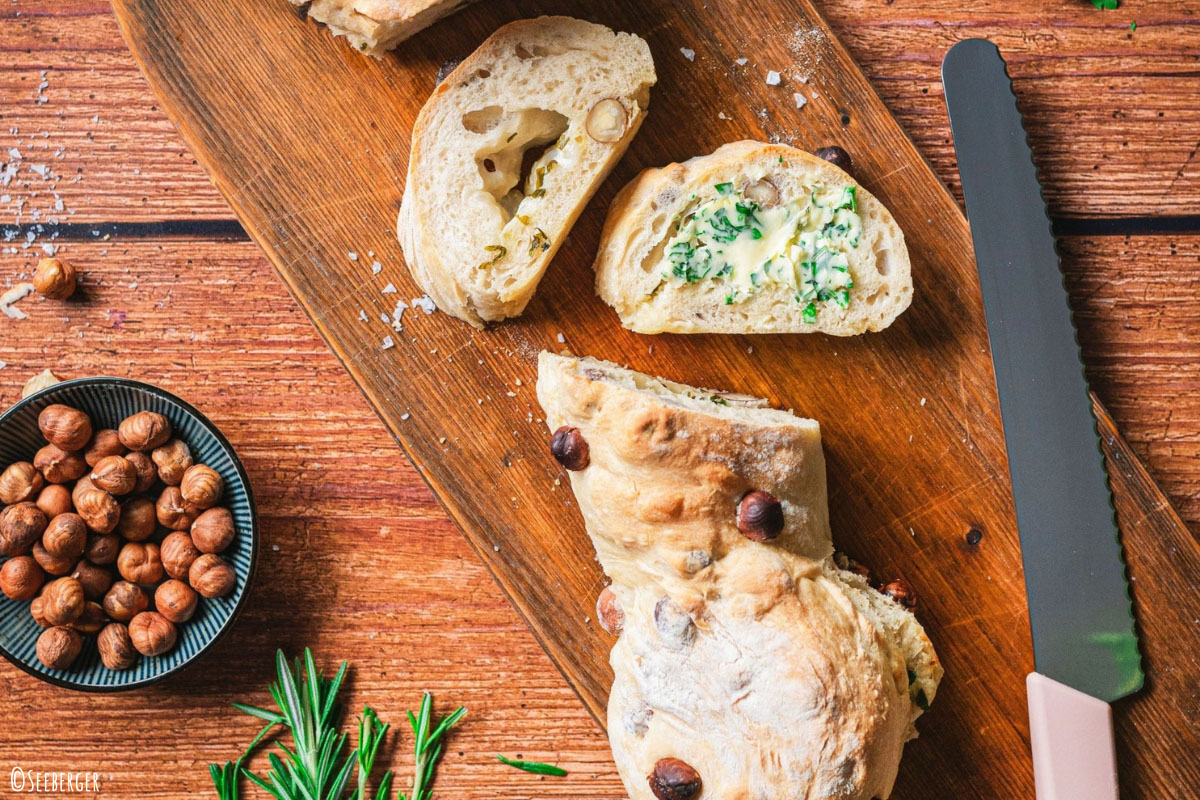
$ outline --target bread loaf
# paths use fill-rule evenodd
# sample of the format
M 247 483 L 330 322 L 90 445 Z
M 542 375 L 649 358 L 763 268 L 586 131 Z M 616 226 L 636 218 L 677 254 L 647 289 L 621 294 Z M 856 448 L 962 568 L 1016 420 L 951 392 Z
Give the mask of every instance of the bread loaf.
M 644 120 L 655 73 L 647 44 L 636 36 L 568 17 L 544 17 L 507 24 L 495 32 L 436 88 L 415 122 L 403 199 L 398 221 L 398 235 L 410 272 L 441 309 L 476 326 L 520 314 L 588 199 L 623 153 Z
M 643 172 L 617 195 L 609 210 L 595 264 L 597 294 L 616 309 L 624 326 L 640 333 L 751 333 L 820 332 L 844 336 L 886 328 L 910 303 L 912 294 L 910 263 L 902 232 L 884 205 L 839 167 L 793 147 L 743 141 L 724 145 L 709 155 Z
M 932 646 L 913 614 L 834 561 L 828 523 L 824 462 L 818 423 L 765 407 L 761 401 L 673 384 L 603 362 L 541 353 L 537 393 L 554 436 L 552 450 L 569 469 L 571 484 L 603 569 L 612 581 L 598 610 L 619 634 L 610 656 L 615 677 L 608 709 L 608 730 L 616 763 L 631 800 L 674 798 L 780 800 L 870 800 L 890 794 L 905 741 L 915 736 L 914 722 L 933 699 L 942 673 Z

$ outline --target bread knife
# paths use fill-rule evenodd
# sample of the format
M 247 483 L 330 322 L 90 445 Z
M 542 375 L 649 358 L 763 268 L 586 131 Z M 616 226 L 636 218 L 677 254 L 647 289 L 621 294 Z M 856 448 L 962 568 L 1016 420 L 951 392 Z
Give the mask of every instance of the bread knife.
M 1140 690 L 1143 676 L 1123 558 L 1106 471 L 1056 247 L 1031 152 L 1006 65 L 996 45 L 982 38 L 957 43 L 943 59 L 942 78 L 977 263 L 1006 442 L 1028 599 L 1036 669 L 1026 679 L 1035 785 L 1038 800 L 1115 800 L 1119 796 L 1110 702 Z

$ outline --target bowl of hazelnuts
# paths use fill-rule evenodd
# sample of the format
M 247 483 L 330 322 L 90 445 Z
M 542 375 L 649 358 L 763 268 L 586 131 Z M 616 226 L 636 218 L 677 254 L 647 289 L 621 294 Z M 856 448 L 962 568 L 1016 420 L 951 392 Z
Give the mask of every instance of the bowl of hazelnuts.
M 257 554 L 257 523 L 249 480 L 230 444 L 211 422 L 189 404 L 160 388 L 130 379 L 99 377 L 65 381 L 36 392 L 0 414 L 0 654 L 24 670 L 56 685 L 87 691 L 116 691 L 151 684 L 193 662 L 230 628 L 247 596 Z

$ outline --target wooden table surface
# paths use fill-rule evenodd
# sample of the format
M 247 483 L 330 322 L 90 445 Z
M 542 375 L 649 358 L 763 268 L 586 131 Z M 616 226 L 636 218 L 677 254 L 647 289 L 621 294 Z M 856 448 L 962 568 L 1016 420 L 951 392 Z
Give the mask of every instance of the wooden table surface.
M 198 667 L 149 690 L 113 697 L 58 691 L 0 662 L 0 796 L 7 796 L 9 769 L 98 771 L 103 795 L 148 797 L 208 795 L 207 763 L 235 757 L 257 726 L 227 707 L 233 699 L 264 704 L 276 646 L 293 653 L 308 644 L 325 665 L 349 657 L 354 668 L 350 708 L 366 703 L 397 724 L 426 688 L 472 712 L 452 740 L 438 783 L 441 798 L 623 797 L 606 741 L 504 598 L 185 149 L 136 70 L 103 0 L 13 0 L 0 6 L 0 184 L 0 219 L 0 262 L 0 289 L 23 280 L 47 244 L 86 270 L 81 296 L 64 305 L 27 298 L 28 320 L 0 319 L 0 407 L 16 400 L 25 378 L 47 367 L 61 375 L 124 374 L 160 384 L 198 404 L 231 439 L 251 474 L 263 523 L 262 559 L 250 602 L 235 628 Z M 851 0 L 822 6 L 831 23 L 946 184 L 959 189 L 938 74 L 941 56 L 958 38 L 993 37 L 1009 61 L 1056 224 L 1089 377 L 1125 435 L 1194 530 L 1200 529 L 1200 1 L 1099 11 L 1086 2 L 949 3 L 944 0 Z M 496 752 L 562 764 L 573 773 L 566 779 L 541 778 L 495 765 Z M 407 776 L 407 736 L 392 761 Z

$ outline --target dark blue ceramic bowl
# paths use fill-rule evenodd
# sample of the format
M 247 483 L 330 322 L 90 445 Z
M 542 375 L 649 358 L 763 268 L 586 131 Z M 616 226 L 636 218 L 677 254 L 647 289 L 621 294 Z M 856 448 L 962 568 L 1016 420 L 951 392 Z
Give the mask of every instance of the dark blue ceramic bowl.
M 36 658 L 35 644 L 42 629 L 34 621 L 29 610 L 29 601 L 13 601 L 0 594 L 0 654 L 25 671 L 48 682 L 72 689 L 101 692 L 118 691 L 149 685 L 184 668 L 199 657 L 231 627 L 248 594 L 256 560 L 258 542 L 257 521 L 251 488 L 246 473 L 229 442 L 205 416 L 175 395 L 151 385 L 123 378 L 97 377 L 64 381 L 31 395 L 0 414 L 0 468 L 15 461 L 31 461 L 37 450 L 45 444 L 37 425 L 38 414 L 47 406 L 58 402 L 86 412 L 91 418 L 94 429 L 116 428 L 122 419 L 141 410 L 155 411 L 170 419 L 175 435 L 190 445 L 196 461 L 217 470 L 226 483 L 221 503 L 232 511 L 237 532 L 236 539 L 222 557 L 232 563 L 237 576 L 237 588 L 227 597 L 215 599 L 201 598 L 193 619 L 177 626 L 178 638 L 175 648 L 158 657 L 141 657 L 133 668 L 121 671 L 108 670 L 99 659 L 94 636 L 84 636 L 83 650 L 69 670 L 49 670 Z

